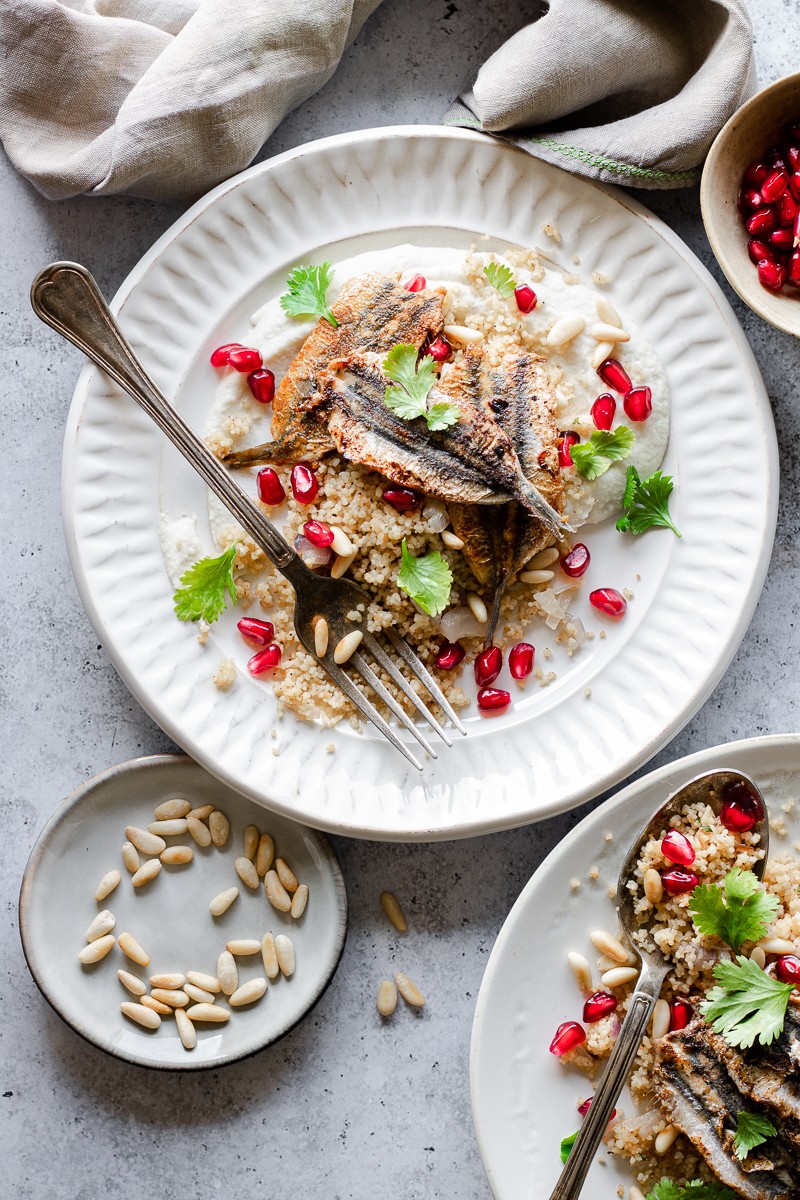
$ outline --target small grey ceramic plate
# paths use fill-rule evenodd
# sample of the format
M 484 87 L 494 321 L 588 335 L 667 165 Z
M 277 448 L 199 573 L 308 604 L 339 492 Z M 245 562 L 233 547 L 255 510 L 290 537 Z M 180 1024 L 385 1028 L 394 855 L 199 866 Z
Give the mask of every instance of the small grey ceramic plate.
M 216 781 L 187 756 L 155 756 L 122 763 L 87 781 L 64 802 L 43 829 L 28 860 L 20 895 L 20 927 L 24 952 L 35 982 L 57 1013 L 89 1042 L 129 1063 L 165 1069 L 214 1069 L 252 1054 L 284 1035 L 312 1008 L 329 983 L 340 961 L 347 931 L 347 897 L 340 866 L 325 836 L 266 810 Z M 261 938 L 266 931 L 289 933 L 296 950 L 296 971 L 289 980 L 279 976 L 257 1004 L 233 1011 L 226 1025 L 199 1025 L 196 1049 L 185 1051 L 170 1017 L 154 1033 L 142 1029 L 120 1014 L 120 1002 L 134 1000 L 116 977 L 121 967 L 145 980 L 153 973 L 197 971 L 215 975 L 218 955 L 232 938 Z M 225 849 L 197 847 L 188 835 L 168 839 L 169 844 L 191 844 L 196 856 L 190 865 L 163 868 L 154 880 L 135 891 L 120 855 L 126 825 L 148 826 L 157 803 L 182 796 L 197 806 L 212 802 L 228 815 L 232 831 Z M 310 888 L 306 913 L 296 921 L 270 907 L 262 887 L 252 893 L 235 875 L 234 860 L 242 851 L 243 830 L 250 823 L 274 836 L 277 851 Z M 117 946 L 98 964 L 82 967 L 77 955 L 85 943 L 85 932 L 96 913 L 107 908 L 116 916 L 115 934 L 128 930 L 152 958 L 146 969 L 135 966 Z M 212 918 L 208 905 L 213 895 L 236 884 L 241 895 L 221 918 Z M 95 902 L 94 893 L 102 874 L 117 867 L 123 875 L 120 885 L 104 901 Z M 238 959 L 240 982 L 265 974 L 260 954 Z

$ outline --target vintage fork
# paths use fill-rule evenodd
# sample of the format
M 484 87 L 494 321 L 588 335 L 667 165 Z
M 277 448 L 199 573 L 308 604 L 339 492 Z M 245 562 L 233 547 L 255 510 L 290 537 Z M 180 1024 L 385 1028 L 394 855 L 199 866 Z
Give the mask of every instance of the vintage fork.
M 364 716 L 420 771 L 423 765 L 396 734 L 367 695 L 358 687 L 343 666 L 334 662 L 334 650 L 344 636 L 356 629 L 364 635 L 359 647 L 347 661 L 427 753 L 437 757 L 428 740 L 377 676 L 366 655 L 383 669 L 429 726 L 450 747 L 451 739 L 377 639 L 347 614 L 368 606 L 370 597 L 353 581 L 317 575 L 308 568 L 290 544 L 231 478 L 228 472 L 187 425 L 154 384 L 126 340 L 91 274 L 81 265 L 59 261 L 45 268 L 35 279 L 31 292 L 32 307 L 40 318 L 86 354 L 146 411 L 213 491 L 296 591 L 294 623 L 299 640 Z M 401 661 L 422 684 L 457 729 L 464 735 L 466 730 L 429 671 L 408 644 L 390 627 L 385 634 Z M 323 616 L 329 625 L 328 649 L 321 657 L 315 650 L 314 621 Z

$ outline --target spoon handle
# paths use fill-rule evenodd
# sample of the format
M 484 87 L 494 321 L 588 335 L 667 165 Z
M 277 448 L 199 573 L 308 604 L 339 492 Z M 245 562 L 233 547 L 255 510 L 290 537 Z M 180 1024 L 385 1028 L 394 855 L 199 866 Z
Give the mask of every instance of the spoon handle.
M 605 1071 L 561 1175 L 549 1200 L 578 1200 L 590 1166 L 607 1126 L 617 1100 L 628 1078 L 633 1061 L 645 1031 L 668 970 L 666 965 L 662 968 L 645 963 Z

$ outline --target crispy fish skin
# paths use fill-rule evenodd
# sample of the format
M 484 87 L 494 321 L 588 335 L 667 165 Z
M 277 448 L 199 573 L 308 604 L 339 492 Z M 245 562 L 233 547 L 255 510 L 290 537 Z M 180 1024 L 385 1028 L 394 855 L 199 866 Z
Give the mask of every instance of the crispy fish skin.
M 322 318 L 306 339 L 278 388 L 273 402 L 271 442 L 228 455 L 223 461 L 232 467 L 316 460 L 333 451 L 335 447 L 324 417 L 314 399 L 318 389 L 317 378 L 332 360 L 345 358 L 357 351 L 386 352 L 400 342 L 421 348 L 429 338 L 439 335 L 443 321 L 443 294 L 433 290 L 409 292 L 391 276 L 371 272 L 346 282 L 331 309 L 338 323 L 335 328 Z

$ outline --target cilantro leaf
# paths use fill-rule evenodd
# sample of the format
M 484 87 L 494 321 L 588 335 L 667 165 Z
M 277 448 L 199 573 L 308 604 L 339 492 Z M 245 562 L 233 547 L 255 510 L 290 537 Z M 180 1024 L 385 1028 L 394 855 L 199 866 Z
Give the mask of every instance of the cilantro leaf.
M 606 472 L 612 463 L 628 457 L 634 445 L 635 435 L 626 425 L 620 425 L 613 431 L 596 430 L 588 441 L 571 446 L 571 458 L 579 473 L 591 481 L 596 479 Z
M 401 549 L 402 558 L 400 570 L 397 577 L 397 585 L 427 613 L 432 616 L 438 616 L 448 604 L 453 578 L 452 571 L 439 552 L 434 551 L 416 558 L 408 550 L 405 538 L 403 539 Z
M 622 503 L 623 514 L 616 523 L 616 528 L 622 532 L 626 531 L 637 534 L 655 527 L 670 528 L 679 539 L 681 535 L 672 520 L 668 508 L 669 500 L 674 486 L 672 477 L 663 474 L 658 470 L 642 481 L 635 467 L 629 466 L 627 470 L 626 485 Z
M 484 272 L 489 282 L 498 292 L 502 297 L 507 298 L 513 294 L 515 289 L 515 282 L 513 274 L 509 267 L 503 264 L 492 262 L 484 267 Z
M 193 564 L 180 578 L 181 587 L 174 593 L 174 610 L 179 619 L 185 621 L 197 621 L 201 619 L 212 624 L 226 607 L 226 591 L 235 606 L 238 602 L 233 569 L 236 553 L 236 543 L 234 543 L 218 557 L 206 557 Z
M 427 354 L 417 363 L 418 352 L 415 346 L 402 343 L 393 347 L 382 365 L 384 373 L 393 386 L 386 387 L 385 404 L 402 419 L 407 420 L 424 417 L 431 431 L 442 431 L 457 422 L 460 415 L 458 408 L 443 400 L 428 407 L 428 396 L 438 380 L 435 360 Z
M 279 297 L 281 306 L 288 316 L 313 316 L 324 317 L 333 327 L 337 327 L 338 323 L 327 303 L 326 295 L 334 274 L 331 263 L 326 261 L 317 265 L 296 267 L 290 273 L 287 280 L 288 292 Z
M 767 975 L 754 961 L 738 955 L 735 962 L 719 962 L 712 973 L 718 985 L 710 990 L 700 1009 L 715 1031 L 732 1046 L 748 1049 L 757 1041 L 762 1045 L 770 1045 L 782 1030 L 789 998 L 793 990 L 791 984 L 783 984 Z
M 568 1158 L 572 1148 L 578 1136 L 578 1130 L 576 1132 L 562 1139 L 560 1146 L 560 1156 L 562 1164 L 566 1164 Z
M 777 913 L 778 899 L 760 887 L 754 873 L 734 867 L 726 876 L 723 884 L 703 884 L 694 889 L 688 905 L 698 930 L 704 935 L 717 937 L 738 953 L 744 941 L 760 941 Z
M 683 1192 L 684 1188 L 668 1178 L 664 1177 L 647 1193 L 646 1200 L 682 1200 Z
M 764 1143 L 768 1138 L 776 1135 L 777 1131 L 770 1121 L 764 1116 L 741 1111 L 737 1115 L 737 1129 L 734 1139 L 734 1151 L 738 1160 L 744 1160 L 751 1150 Z
M 736 1200 L 736 1194 L 731 1190 L 717 1181 L 708 1182 L 699 1180 L 694 1180 L 684 1185 L 680 1185 L 665 1177 L 648 1192 L 646 1200 Z
M 426 417 L 428 428 L 435 432 L 448 428 L 459 421 L 459 410 L 447 402 L 439 402 L 434 404 L 427 410 Z

